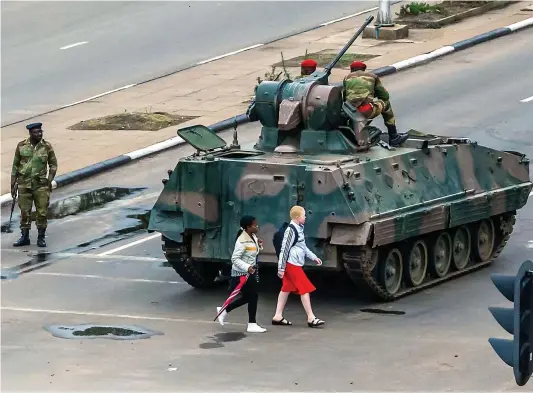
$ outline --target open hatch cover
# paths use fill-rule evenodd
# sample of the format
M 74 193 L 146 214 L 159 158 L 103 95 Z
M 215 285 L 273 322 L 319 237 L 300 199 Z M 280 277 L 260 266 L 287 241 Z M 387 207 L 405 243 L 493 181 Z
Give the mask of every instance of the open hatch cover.
M 226 146 L 226 142 L 210 129 L 202 125 L 193 125 L 195 126 L 186 127 L 178 130 L 177 134 L 188 143 L 195 148 L 202 151 L 207 151 Z

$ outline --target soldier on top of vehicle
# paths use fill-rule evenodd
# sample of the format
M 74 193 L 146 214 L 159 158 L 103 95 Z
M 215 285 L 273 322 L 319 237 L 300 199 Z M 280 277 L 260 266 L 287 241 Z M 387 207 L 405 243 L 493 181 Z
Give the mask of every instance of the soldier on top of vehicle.
M 350 66 L 351 72 L 343 79 L 343 85 L 345 92 L 345 99 L 359 111 L 363 116 L 371 120 L 381 114 L 388 131 L 389 137 L 389 144 L 396 147 L 408 139 L 408 134 L 398 134 L 395 123 L 395 117 L 390 102 L 390 97 L 388 92 L 377 75 L 366 71 L 366 64 L 360 61 L 353 61 Z
M 315 60 L 311 59 L 304 59 L 300 64 L 301 70 L 300 75 L 295 78 L 295 80 L 300 79 L 311 74 L 316 71 L 317 66 L 317 62 Z

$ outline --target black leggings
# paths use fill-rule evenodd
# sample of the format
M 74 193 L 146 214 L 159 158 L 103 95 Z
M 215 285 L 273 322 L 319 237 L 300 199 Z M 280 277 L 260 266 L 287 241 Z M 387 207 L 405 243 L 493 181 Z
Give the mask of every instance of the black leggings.
M 256 323 L 256 316 L 258 300 L 258 284 L 255 277 L 253 275 L 248 278 L 246 284 L 242 288 L 238 296 L 233 301 L 226 309 L 228 313 L 237 308 L 245 304 L 248 304 L 248 309 L 249 323 Z M 236 288 L 240 281 L 240 277 L 231 277 L 230 292 L 231 292 Z

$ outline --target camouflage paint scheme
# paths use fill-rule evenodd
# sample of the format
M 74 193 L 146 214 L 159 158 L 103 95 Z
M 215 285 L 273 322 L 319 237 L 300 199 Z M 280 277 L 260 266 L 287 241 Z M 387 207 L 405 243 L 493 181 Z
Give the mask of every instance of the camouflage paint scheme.
M 395 119 L 390 100 L 389 94 L 378 76 L 370 72 L 360 70 L 349 73 L 343 80 L 343 84 L 346 100 L 356 107 L 367 104 L 373 105 L 370 113 L 364 115 L 372 119 L 382 114 L 385 125 L 395 125 Z
M 21 213 L 20 226 L 21 229 L 31 229 L 31 210 L 34 203 L 36 210 L 36 224 L 37 228 L 47 228 L 47 215 L 50 197 L 50 181 L 48 175 L 48 167 L 52 179 L 57 171 L 58 164 L 54 149 L 48 141 L 41 139 L 34 147 L 30 141 L 30 137 L 18 143 L 16 148 L 12 166 L 12 177 L 15 178 L 18 184 L 18 202 Z
M 342 110 L 342 87 L 328 85 L 329 67 L 323 72 L 318 71 L 299 81 L 263 82 L 258 86 L 255 100 L 249 111 L 250 118 L 259 120 L 262 126 L 258 142 L 252 146 L 228 145 L 205 126 L 192 126 L 177 132 L 199 151 L 192 156 L 180 159 L 152 210 L 148 230 L 162 232 L 165 255 L 177 272 L 194 287 L 210 287 L 223 264 L 229 264 L 241 215 L 248 214 L 256 216 L 260 226 L 258 236 L 264 240 L 264 249 L 258 260 L 263 264 L 275 266 L 277 260 L 272 242 L 274 232 L 288 217 L 290 207 L 297 204 L 307 209 L 306 230 L 307 246 L 323 260 L 323 265 L 315 268 L 343 271 L 358 285 L 363 285 L 384 301 L 393 299 L 487 264 L 499 255 L 511 233 L 516 211 L 525 205 L 533 185 L 529 179 L 529 160 L 519 153 L 494 150 L 463 138 L 449 138 L 410 131 L 410 138 L 401 147 L 391 148 L 385 144 L 375 144 L 362 150 L 352 136 L 357 125 L 350 126 Z

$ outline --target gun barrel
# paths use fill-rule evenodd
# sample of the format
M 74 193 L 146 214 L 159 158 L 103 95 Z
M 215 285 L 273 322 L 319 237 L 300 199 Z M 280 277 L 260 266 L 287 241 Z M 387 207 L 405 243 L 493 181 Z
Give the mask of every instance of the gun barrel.
M 325 72 L 326 72 L 328 76 L 333 68 L 346 52 L 353 43 L 363 31 L 366 27 L 374 18 L 374 16 L 369 16 L 364 23 L 357 31 L 347 44 L 346 44 L 332 61 L 332 62 L 325 67 Z

